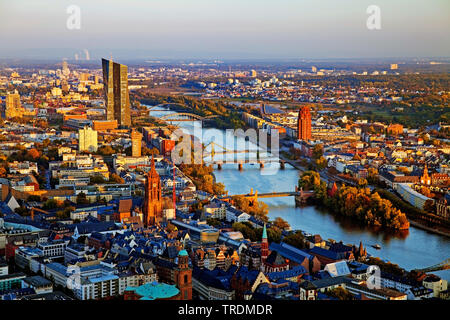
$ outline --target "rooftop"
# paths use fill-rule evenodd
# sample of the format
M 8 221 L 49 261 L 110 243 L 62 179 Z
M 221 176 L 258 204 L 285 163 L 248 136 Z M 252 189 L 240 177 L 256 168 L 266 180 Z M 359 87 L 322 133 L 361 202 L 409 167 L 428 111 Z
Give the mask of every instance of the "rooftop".
M 140 300 L 148 300 L 165 299 L 170 298 L 176 296 L 180 292 L 178 288 L 174 285 L 170 285 L 165 283 L 159 283 L 155 281 L 155 282 L 145 284 L 138 287 L 127 287 L 125 291 L 133 291 L 140 296 L 141 296 Z

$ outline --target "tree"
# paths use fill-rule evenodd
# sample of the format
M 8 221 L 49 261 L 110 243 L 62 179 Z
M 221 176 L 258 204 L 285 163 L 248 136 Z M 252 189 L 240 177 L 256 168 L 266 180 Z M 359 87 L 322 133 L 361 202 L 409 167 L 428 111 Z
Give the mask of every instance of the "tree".
M 102 184 L 106 182 L 103 176 L 99 175 L 94 175 L 96 176 L 91 176 L 90 179 L 90 183 L 88 183 L 92 185 L 97 184 Z
M 281 230 L 289 230 L 290 228 L 290 227 L 289 223 L 280 217 L 276 217 L 274 221 L 273 220 L 273 225 Z
M 32 157 L 30 158 L 34 160 L 39 158 L 40 156 L 40 154 L 38 150 L 34 148 L 30 149 L 27 153 L 27 156 Z
M 219 227 L 221 225 L 221 221 L 215 218 L 209 218 L 206 220 L 208 225 L 215 227 Z
M 322 157 L 323 155 L 323 145 L 321 144 L 315 144 L 312 151 L 312 158 L 316 160 Z
M 322 170 L 322 169 L 326 168 L 327 164 L 327 161 L 325 157 L 321 156 L 321 157 L 315 160 L 315 164 L 318 170 Z
M 76 198 L 76 203 L 80 205 L 87 204 L 89 204 L 89 200 L 87 198 L 85 193 L 82 192 L 78 194 Z
M 240 196 L 234 196 L 233 195 L 232 200 L 236 207 L 245 212 L 256 217 L 256 218 L 266 222 L 268 221 L 268 216 L 267 218 L 268 211 L 268 207 L 265 203 L 257 201 L 258 200 L 253 201 L 246 197 Z
M 282 239 L 283 242 L 293 246 L 299 249 L 303 249 L 306 248 L 306 244 L 305 241 L 304 236 L 301 231 L 296 231 L 292 233 L 291 233 Z
M 97 153 L 100 155 L 106 156 L 114 154 L 116 152 L 111 146 L 107 145 L 105 146 L 100 146 L 102 147 L 98 148 Z
M 1 168 L 0 166 L 0 177 L 2 178 L 6 177 L 7 173 L 7 172 L 6 168 L 2 166 Z
M 213 183 L 213 194 L 220 196 L 222 196 L 227 193 L 226 192 L 225 185 L 222 183 Z
M 321 181 L 320 179 L 320 175 L 318 172 L 314 171 L 305 171 L 299 180 L 299 188 L 303 188 L 303 190 L 310 190 L 315 188 L 313 187 L 319 186 Z
M 122 184 L 126 183 L 125 182 L 125 180 L 118 175 L 114 173 L 113 172 L 110 176 L 109 181 L 113 183 Z
M 58 207 L 58 204 L 56 200 L 52 199 L 48 199 L 43 205 L 42 208 L 45 210 L 49 210 L 54 209 Z
M 368 181 L 366 179 L 362 178 L 361 177 L 358 181 L 358 187 L 360 188 L 364 188 L 368 185 Z
M 379 179 L 378 178 L 378 170 L 374 168 L 368 168 L 368 172 L 367 181 L 371 183 L 377 183 Z

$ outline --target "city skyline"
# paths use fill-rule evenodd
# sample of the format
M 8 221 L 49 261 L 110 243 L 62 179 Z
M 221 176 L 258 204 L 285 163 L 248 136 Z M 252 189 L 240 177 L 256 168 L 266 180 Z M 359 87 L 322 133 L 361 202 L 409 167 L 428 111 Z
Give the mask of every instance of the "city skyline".
M 35 1 L 22 0 L 0 5 L 0 12 L 9 12 L 8 16 L 0 13 L 0 26 L 5 32 L 0 35 L 0 41 L 10 44 L 0 50 L 3 57 L 47 58 L 84 56 L 83 51 L 87 48 L 92 59 L 113 54 L 115 58 L 165 58 L 230 59 L 251 58 L 258 59 L 281 58 L 371 58 L 394 57 L 450 57 L 450 44 L 443 40 L 450 25 L 447 15 L 450 6 L 446 1 L 436 0 L 426 3 L 419 1 L 379 1 L 375 4 L 380 8 L 381 30 L 369 30 L 366 25 L 369 15 L 365 10 L 374 3 L 367 1 L 346 1 L 338 3 L 331 1 L 293 3 L 287 0 L 275 3 L 248 1 L 244 2 L 230 1 L 221 4 L 216 1 L 196 1 L 187 5 L 181 1 L 149 2 L 127 1 L 127 5 L 117 2 L 57 1 L 41 0 Z M 80 30 L 70 30 L 65 25 L 70 15 L 66 11 L 71 4 L 80 7 Z M 121 46 L 116 45 L 115 37 L 121 37 Z
M 450 49 L 448 40 L 450 1 L 380 0 L 375 3 L 370 0 L 258 0 L 164 0 L 18 0 L 0 3 L 0 83 L 0 301 L 109 301 L 115 305 L 140 300 L 147 310 L 161 309 L 165 317 L 224 318 L 229 315 L 282 317 L 282 311 L 309 305 L 316 313 L 324 308 L 307 301 L 333 302 L 332 316 L 348 314 L 348 301 L 355 307 L 368 301 L 413 301 L 443 305 L 450 297 Z

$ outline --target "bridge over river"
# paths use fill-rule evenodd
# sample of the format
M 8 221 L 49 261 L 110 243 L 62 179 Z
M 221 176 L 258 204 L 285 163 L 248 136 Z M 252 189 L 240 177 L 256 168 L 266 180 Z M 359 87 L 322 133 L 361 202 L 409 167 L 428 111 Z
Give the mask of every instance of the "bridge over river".
M 231 201 L 232 197 L 237 197 L 235 196 L 244 197 L 250 199 L 251 204 L 255 202 L 260 198 L 268 198 L 285 197 L 289 197 L 294 196 L 297 204 L 302 204 L 306 203 L 307 199 L 315 195 L 314 191 L 303 191 L 303 189 L 298 190 L 297 186 L 295 191 L 273 192 L 260 193 L 256 190 L 251 189 L 249 193 L 245 194 L 228 195 L 221 198 L 222 200 Z

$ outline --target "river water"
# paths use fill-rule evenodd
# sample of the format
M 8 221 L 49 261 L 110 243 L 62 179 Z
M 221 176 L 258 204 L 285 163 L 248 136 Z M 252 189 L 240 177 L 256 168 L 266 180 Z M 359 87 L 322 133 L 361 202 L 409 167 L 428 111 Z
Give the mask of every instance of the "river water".
M 262 199 L 269 207 L 269 218 L 281 217 L 289 223 L 292 229 L 298 229 L 313 234 L 320 234 L 323 239 L 331 239 L 357 245 L 362 241 L 369 254 L 397 264 L 401 267 L 408 270 L 426 267 L 436 264 L 450 257 L 450 238 L 425 231 L 412 226 L 408 231 L 394 233 L 361 226 L 353 222 L 334 216 L 323 210 L 312 206 L 296 207 L 294 197 L 280 197 Z M 237 169 L 237 164 L 224 164 L 221 170 L 215 170 L 216 181 L 224 184 L 230 195 L 235 194 L 246 194 L 252 188 L 260 193 L 288 191 L 293 191 L 298 182 L 300 172 L 287 164 L 285 170 L 280 170 L 278 164 L 267 165 L 263 170 L 256 164 L 244 164 L 242 172 Z M 203 142 L 205 144 L 216 137 L 216 142 L 222 145 L 220 135 L 224 136 L 227 141 L 234 140 L 239 147 L 243 147 L 247 143 L 241 138 L 236 138 L 219 129 L 215 131 L 209 131 Z M 180 122 L 176 124 L 197 137 L 202 125 L 198 122 Z M 450 270 L 432 272 L 450 282 Z M 154 111 L 151 115 L 157 117 L 171 113 L 172 111 L 162 112 Z M 381 244 L 381 250 L 376 250 L 370 246 L 376 244 Z M 257 149 L 255 145 L 250 144 L 249 150 Z M 238 154 L 238 158 L 245 157 L 245 154 Z M 164 109 L 158 106 L 158 110 Z

